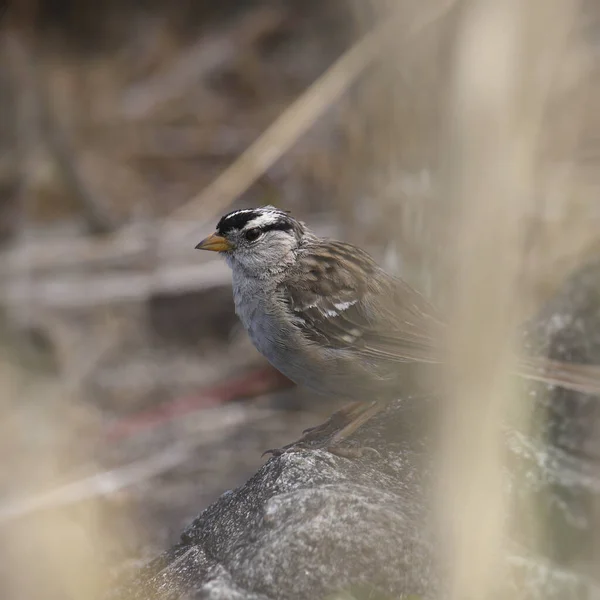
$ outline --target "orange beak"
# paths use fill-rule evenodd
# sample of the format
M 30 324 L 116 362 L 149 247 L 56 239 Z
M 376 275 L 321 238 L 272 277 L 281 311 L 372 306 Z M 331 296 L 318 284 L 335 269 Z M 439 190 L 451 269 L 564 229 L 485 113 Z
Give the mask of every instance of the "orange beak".
M 232 246 L 225 237 L 220 236 L 214 233 L 204 239 L 194 248 L 198 249 L 211 251 L 218 252 L 222 252 L 227 251 L 232 249 Z

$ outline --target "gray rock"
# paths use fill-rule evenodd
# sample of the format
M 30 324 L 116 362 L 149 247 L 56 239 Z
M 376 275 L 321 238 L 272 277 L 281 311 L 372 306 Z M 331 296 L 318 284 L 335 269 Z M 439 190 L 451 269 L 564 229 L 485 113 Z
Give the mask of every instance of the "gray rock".
M 370 453 L 358 459 L 341 458 L 319 450 L 271 458 L 244 486 L 224 494 L 185 530 L 179 544 L 141 569 L 131 580 L 113 593 L 112 598 L 296 600 L 302 599 L 431 597 L 439 587 L 427 517 L 427 426 L 435 408 L 434 398 L 408 397 L 393 404 L 357 432 L 356 441 L 377 451 L 379 456 Z M 535 505 L 549 524 L 544 552 L 529 546 L 526 538 L 515 540 L 515 553 L 509 558 L 515 573 L 514 594 L 524 598 L 581 598 L 600 593 L 594 567 L 593 510 L 600 493 L 598 422 L 598 399 L 557 389 L 547 396 L 534 387 L 530 395 L 538 410 L 548 415 L 547 425 L 533 436 L 507 429 L 507 447 L 514 457 L 515 472 L 524 473 L 528 488 L 515 490 L 515 498 L 537 499 Z M 581 271 L 528 327 L 528 343 L 532 349 L 548 352 L 554 358 L 600 363 L 600 263 Z
M 332 592 L 348 590 L 354 585 L 370 591 L 393 595 L 400 589 L 423 595 L 434 577 L 430 552 L 418 523 L 423 521 L 423 488 L 419 466 L 423 443 L 414 433 L 420 414 L 415 415 L 414 406 L 426 406 L 426 399 L 414 399 L 391 406 L 356 438 L 381 454 L 350 460 L 319 450 L 302 453 L 292 453 L 270 459 L 242 488 L 227 492 L 192 523 L 183 534 L 181 543 L 145 568 L 119 597 L 148 598 L 235 598 L 276 599 L 321 598 Z

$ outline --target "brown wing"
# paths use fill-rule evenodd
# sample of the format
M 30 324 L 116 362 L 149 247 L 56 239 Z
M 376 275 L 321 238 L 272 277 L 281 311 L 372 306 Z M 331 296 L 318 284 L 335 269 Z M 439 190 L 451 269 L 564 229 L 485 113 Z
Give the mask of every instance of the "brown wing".
M 434 362 L 434 347 L 431 326 L 440 326 L 432 308 L 422 296 L 399 279 L 390 277 L 362 250 L 341 242 L 314 243 L 308 251 L 299 255 L 294 275 L 282 284 L 280 291 L 288 304 L 296 325 L 310 341 L 332 349 L 350 348 L 366 357 L 397 362 Z
M 348 244 L 331 242 L 314 242 L 299 258 L 294 275 L 281 285 L 279 290 L 289 307 L 296 325 L 308 340 L 331 349 L 351 349 L 366 358 L 396 362 L 440 362 L 436 342 L 443 329 L 442 321 L 427 300 L 402 280 L 389 276 L 363 251 Z M 523 357 L 519 362 L 517 374 L 522 377 L 547 383 L 588 394 L 600 395 L 600 366 L 571 364 L 542 357 Z

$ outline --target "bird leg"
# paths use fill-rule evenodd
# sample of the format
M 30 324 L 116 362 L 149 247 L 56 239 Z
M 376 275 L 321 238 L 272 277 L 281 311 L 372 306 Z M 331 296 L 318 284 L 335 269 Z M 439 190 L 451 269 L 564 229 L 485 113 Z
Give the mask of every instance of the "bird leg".
M 366 403 L 363 401 L 356 401 L 348 404 L 339 410 L 333 413 L 326 422 L 320 425 L 308 428 L 303 431 L 303 435 L 310 433 L 317 434 L 331 432 L 331 430 L 338 431 L 350 422 L 358 414 L 364 409 Z
M 360 456 L 366 448 L 344 448 L 339 444 L 348 438 L 364 424 L 381 411 L 386 405 L 381 402 L 374 401 L 362 406 L 360 411 L 354 410 L 352 418 L 349 422 L 332 437 L 328 449 L 332 453 L 342 456 L 351 457 L 347 451 L 358 451 Z
M 315 449 L 325 449 L 334 454 L 350 458 L 361 456 L 366 448 L 347 447 L 340 445 L 358 429 L 384 408 L 385 404 L 378 402 L 362 402 L 358 401 L 350 404 L 335 413 L 323 424 L 306 430 L 300 439 L 279 449 L 266 450 L 263 454 L 271 454 L 278 456 L 287 452 Z

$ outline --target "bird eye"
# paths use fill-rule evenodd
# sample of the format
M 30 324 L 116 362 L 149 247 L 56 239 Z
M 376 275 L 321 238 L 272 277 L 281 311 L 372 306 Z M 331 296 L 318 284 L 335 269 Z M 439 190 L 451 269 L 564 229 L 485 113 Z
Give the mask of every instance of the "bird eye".
M 255 228 L 248 230 L 245 234 L 246 241 L 247 240 L 251 242 L 256 240 L 260 237 L 262 232 L 257 228 Z

